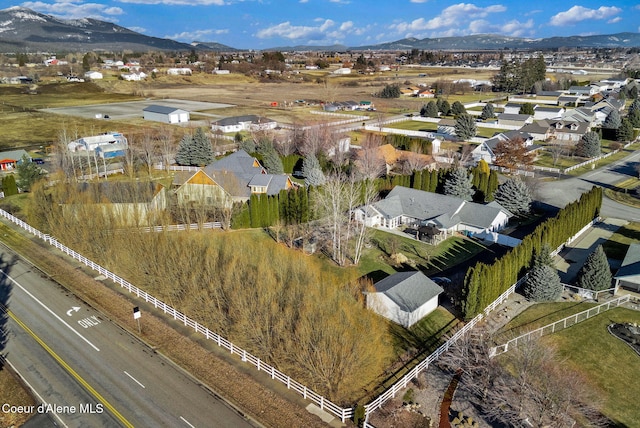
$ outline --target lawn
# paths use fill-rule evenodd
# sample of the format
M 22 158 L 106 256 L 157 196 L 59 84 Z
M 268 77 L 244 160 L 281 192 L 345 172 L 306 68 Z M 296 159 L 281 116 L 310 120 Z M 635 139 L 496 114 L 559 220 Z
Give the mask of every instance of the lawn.
M 486 247 L 470 239 L 458 236 L 450 238 L 435 246 L 410 238 L 379 230 L 372 230 L 371 245 L 364 253 L 359 268 L 362 275 L 369 275 L 375 282 L 388 274 L 394 273 L 395 262 L 389 257 L 393 254 L 401 253 L 409 259 L 408 264 L 418 268 L 428 275 L 435 274 L 445 269 L 458 264 L 472 257 L 486 249 Z
M 605 195 L 616 202 L 635 207 L 640 207 L 640 200 L 636 195 L 636 190 L 640 185 L 640 180 L 637 178 L 630 178 L 615 184 L 613 188 L 605 189 Z
M 390 124 L 383 125 L 388 128 L 398 129 L 419 131 L 428 132 L 436 132 L 438 125 L 436 122 L 426 122 L 420 121 L 409 120 Z
M 602 412 L 620 426 L 637 427 L 640 419 L 640 407 L 636 401 L 640 394 L 640 383 L 636 380 L 640 378 L 640 357 L 625 343 L 608 333 L 607 326 L 612 323 L 640 323 L 640 312 L 624 308 L 616 308 L 555 334 L 545 337 L 544 341 L 556 347 L 561 357 L 573 367 L 585 375 L 588 381 L 603 397 Z
M 636 222 L 631 222 L 621 227 L 603 244 L 603 248 L 608 258 L 619 260 L 623 260 L 628 248 L 629 244 L 640 242 L 640 223 Z
M 552 323 L 595 306 L 597 304 L 584 302 L 561 302 L 557 303 L 538 303 L 528 308 L 519 315 L 506 324 L 498 333 L 495 340 L 497 344 L 501 344 L 520 335 Z

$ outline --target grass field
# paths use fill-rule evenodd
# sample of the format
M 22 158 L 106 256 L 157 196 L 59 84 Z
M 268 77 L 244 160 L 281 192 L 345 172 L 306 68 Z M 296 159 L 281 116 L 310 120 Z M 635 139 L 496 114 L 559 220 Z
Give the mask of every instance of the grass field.
M 631 222 L 617 229 L 612 236 L 603 244 L 603 248 L 608 258 L 619 260 L 623 260 L 627 251 L 629 244 L 640 242 L 640 223 L 635 222 Z
M 640 357 L 625 343 L 608 333 L 607 326 L 612 323 L 640 323 L 640 312 L 624 308 L 616 308 L 553 335 L 546 337 L 545 341 L 556 347 L 561 357 L 566 359 L 567 363 L 585 375 L 591 386 L 603 396 L 602 412 L 622 427 L 637 427 L 640 419 L 640 407 L 637 403 L 637 398 L 640 394 L 640 382 L 636 382 L 640 377 Z
M 638 426 L 637 422 L 640 418 L 640 408 L 637 404 L 637 398 L 640 394 L 640 382 L 629 382 L 630 379 L 637 379 L 640 375 L 640 357 L 628 346 L 607 332 L 607 326 L 612 323 L 640 322 L 640 312 L 625 308 L 615 308 L 557 333 L 546 336 L 542 339 L 556 348 L 561 359 L 584 375 L 595 392 L 603 397 L 602 412 L 621 426 L 631 427 Z M 508 339 L 592 307 L 594 303 L 541 303 L 530 307 L 506 325 L 500 332 L 498 343 Z

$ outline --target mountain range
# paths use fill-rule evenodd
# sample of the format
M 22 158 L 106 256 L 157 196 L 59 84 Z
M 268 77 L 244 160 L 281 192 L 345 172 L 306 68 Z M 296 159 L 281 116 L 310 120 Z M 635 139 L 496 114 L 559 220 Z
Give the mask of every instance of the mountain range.
M 190 44 L 162 38 L 147 36 L 109 22 L 89 18 L 66 20 L 43 14 L 21 7 L 12 7 L 0 11 L 0 52 L 28 52 L 43 51 L 47 52 L 100 51 L 121 51 L 125 50 L 138 51 L 158 50 L 163 51 L 188 51 L 192 49 L 201 50 L 230 52 L 239 50 L 216 42 L 194 42 Z M 542 38 L 538 39 L 521 38 L 487 34 L 456 37 L 430 38 L 421 39 L 407 38 L 391 42 L 367 46 L 351 47 L 342 45 L 322 46 L 298 46 L 276 47 L 267 50 L 294 51 L 336 51 L 359 50 L 468 50 L 527 49 L 532 50 L 566 48 L 623 48 L 640 47 L 640 33 L 618 33 L 620 34 Z

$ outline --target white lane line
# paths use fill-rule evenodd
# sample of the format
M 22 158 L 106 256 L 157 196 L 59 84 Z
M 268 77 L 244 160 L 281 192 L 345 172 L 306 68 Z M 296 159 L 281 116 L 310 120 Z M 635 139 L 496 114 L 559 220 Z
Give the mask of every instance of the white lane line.
M 124 371 L 125 374 L 134 381 L 140 386 L 143 388 L 145 388 L 145 386 L 131 375 L 126 371 Z
M 180 419 L 188 425 L 189 427 L 194 428 L 196 428 L 184 418 L 181 416 L 180 415 Z
M 2 270 L 0 268 L 0 273 L 10 280 L 14 284 L 34 300 L 51 314 L 62 323 L 97 351 L 101 350 L 93 344 L 87 339 L 79 333 L 72 327 L 39 300 L 36 297 L 23 287 L 15 280 Z

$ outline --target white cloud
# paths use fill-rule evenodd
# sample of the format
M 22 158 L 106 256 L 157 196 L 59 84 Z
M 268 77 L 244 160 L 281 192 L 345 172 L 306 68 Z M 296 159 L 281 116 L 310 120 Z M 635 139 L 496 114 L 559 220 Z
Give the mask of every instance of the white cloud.
M 188 42 L 197 41 L 210 41 L 212 40 L 207 40 L 210 36 L 230 33 L 228 29 L 215 30 L 207 29 L 205 30 L 201 30 L 189 31 L 176 34 L 172 35 L 165 35 L 164 38 L 180 41 Z
M 554 15 L 550 20 L 550 24 L 554 26 L 562 26 L 575 24 L 582 21 L 589 20 L 600 20 L 609 18 L 622 12 L 622 9 L 614 6 L 609 7 L 603 6 L 597 9 L 591 9 L 580 6 L 573 6 L 568 10 Z
M 309 0 L 301 0 L 298 2 L 303 4 L 305 3 L 308 3 Z
M 411 3 L 425 3 L 429 0 L 410 0 Z
M 400 33 L 414 33 L 429 30 L 433 30 L 442 29 L 447 32 L 451 30 L 460 29 L 460 24 L 467 21 L 487 17 L 489 14 L 502 12 L 506 11 L 506 7 L 499 5 L 492 5 L 484 8 L 471 4 L 461 3 L 447 7 L 443 10 L 440 15 L 428 20 L 421 18 L 416 19 L 410 22 L 402 22 L 391 26 Z
M 224 0 L 117 0 L 124 3 L 143 4 L 152 4 L 175 5 L 198 6 L 221 6 L 227 4 Z
M 134 27 L 126 27 L 129 29 L 135 32 L 144 34 L 147 30 L 146 28 L 142 27 L 132 26 Z
M 299 26 L 293 25 L 288 21 L 276 25 L 259 31 L 256 34 L 257 37 L 263 39 L 275 37 L 280 37 L 292 40 L 300 39 L 313 40 L 319 40 L 324 39 L 326 30 L 333 24 L 333 20 L 325 20 L 320 26 Z
M 622 17 L 618 16 L 606 22 L 609 24 L 611 24 L 619 22 L 622 20 Z
M 105 5 L 96 3 L 81 3 L 74 1 L 63 1 L 52 3 L 47 3 L 36 1 L 34 2 L 23 2 L 21 6 L 43 13 L 52 15 L 64 19 L 70 19 L 91 18 L 116 22 L 115 16 L 123 15 L 124 11 L 118 7 L 109 7 Z

